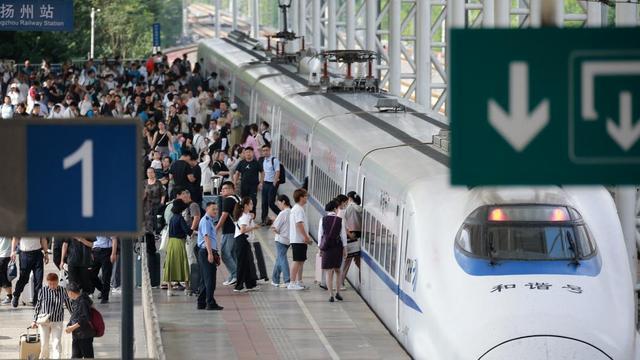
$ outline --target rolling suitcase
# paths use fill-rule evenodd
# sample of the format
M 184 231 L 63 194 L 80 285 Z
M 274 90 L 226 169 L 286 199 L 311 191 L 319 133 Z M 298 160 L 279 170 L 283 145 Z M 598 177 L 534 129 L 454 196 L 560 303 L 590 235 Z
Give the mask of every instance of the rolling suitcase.
M 37 332 L 37 329 L 35 334 L 31 334 L 32 328 L 27 328 L 27 333 L 20 336 L 19 345 L 19 359 L 25 359 L 32 360 L 39 359 L 40 351 L 41 347 L 40 342 L 40 336 Z
M 152 254 L 148 254 L 148 265 L 150 277 L 151 287 L 156 287 L 160 286 L 161 278 L 161 267 L 160 265 L 161 261 L 160 254 L 156 252 L 156 253 Z

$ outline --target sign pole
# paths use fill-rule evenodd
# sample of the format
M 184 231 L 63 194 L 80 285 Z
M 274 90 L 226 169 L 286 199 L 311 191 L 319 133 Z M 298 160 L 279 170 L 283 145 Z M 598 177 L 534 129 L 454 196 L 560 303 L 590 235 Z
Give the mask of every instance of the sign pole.
M 121 359 L 126 360 L 134 360 L 134 321 L 133 317 L 134 297 L 134 288 L 133 284 L 134 278 L 133 267 L 134 269 L 133 238 L 125 238 L 120 242 L 121 248 L 121 259 L 120 257 L 121 271 L 122 303 L 121 316 Z

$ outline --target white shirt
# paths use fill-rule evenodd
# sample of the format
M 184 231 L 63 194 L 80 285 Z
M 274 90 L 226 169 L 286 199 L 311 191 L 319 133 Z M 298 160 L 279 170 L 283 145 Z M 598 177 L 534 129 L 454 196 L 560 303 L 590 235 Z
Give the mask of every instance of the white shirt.
M 290 217 L 290 243 L 293 244 L 297 243 L 300 244 L 305 244 L 305 239 L 303 235 L 299 233 L 297 226 L 298 223 L 302 222 L 304 227 L 304 231 L 308 234 L 309 229 L 308 224 L 308 220 L 304 208 L 298 204 L 295 204 L 291 210 Z
M 20 250 L 25 252 L 29 251 L 33 251 L 42 249 L 40 238 L 26 237 L 20 239 L 19 244 L 19 248 Z
M 1 117 L 4 119 L 11 119 L 13 116 L 14 110 L 12 105 L 2 104 L 1 109 L 0 107 Z
M 341 222 L 340 240 L 341 239 L 344 248 L 347 246 L 347 238 L 345 225 L 345 221 L 343 219 Z M 324 216 L 322 219 L 321 217 L 319 224 L 318 237 L 319 241 L 322 241 L 323 233 L 323 222 Z M 326 214 L 328 215 L 326 216 L 337 216 L 335 212 L 330 212 Z M 335 220 L 331 220 L 332 223 Z
M 11 238 L 4 237 L 0 237 L 0 258 L 3 258 L 10 257 L 11 253 Z
M 252 221 L 252 213 L 248 212 L 250 213 L 243 213 L 243 215 L 238 219 L 236 228 L 235 229 L 235 233 L 234 237 L 237 237 L 241 235 L 240 229 L 241 229 L 243 225 L 250 226 L 250 225 Z M 245 235 L 249 236 L 249 232 Z
M 344 221 L 346 226 L 349 231 L 361 231 L 362 225 L 362 208 L 355 203 L 351 202 L 344 211 L 343 214 Z
M 290 228 L 290 217 L 291 209 L 287 208 L 280 212 L 276 218 L 272 226 L 277 232 L 275 237 L 275 241 L 281 243 L 285 245 L 290 245 L 289 234 Z

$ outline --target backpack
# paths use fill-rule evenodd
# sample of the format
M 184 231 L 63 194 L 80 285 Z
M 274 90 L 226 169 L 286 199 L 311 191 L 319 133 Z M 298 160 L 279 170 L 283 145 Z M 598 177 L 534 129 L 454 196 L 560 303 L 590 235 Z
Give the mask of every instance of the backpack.
M 264 144 L 271 146 L 271 141 L 267 140 L 266 136 L 264 135 L 267 133 L 269 133 L 270 134 L 268 130 L 263 132 L 262 131 L 261 136 L 263 140 Z
M 105 330 L 105 326 L 103 318 L 101 314 L 98 310 L 93 307 L 91 307 L 90 312 L 90 323 L 95 332 L 95 337 L 102 337 L 104 334 Z
M 278 170 L 280 174 L 277 185 L 283 184 L 286 183 L 286 177 L 284 165 L 283 166 L 282 162 L 279 162 L 279 170 Z M 276 166 L 274 164 L 275 157 L 272 157 L 271 163 L 272 161 L 272 167 Z

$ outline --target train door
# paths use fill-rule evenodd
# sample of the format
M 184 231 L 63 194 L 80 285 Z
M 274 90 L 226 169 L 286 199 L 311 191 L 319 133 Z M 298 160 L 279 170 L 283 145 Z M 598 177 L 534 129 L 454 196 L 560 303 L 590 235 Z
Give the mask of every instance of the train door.
M 282 133 L 282 112 L 280 106 L 274 106 L 274 113 L 273 120 L 271 124 L 272 145 L 272 154 L 280 154 L 280 137 Z M 286 174 L 281 174 L 282 177 Z
M 343 189 L 342 193 L 345 194 L 349 191 L 348 188 L 348 175 L 349 165 L 348 161 L 345 160 L 344 163 L 344 168 L 343 185 Z
M 413 215 L 406 210 L 403 214 L 402 226 L 401 253 L 399 268 L 398 285 L 398 337 L 402 343 L 406 343 L 406 339 L 408 335 L 409 330 L 407 322 L 407 316 L 411 316 L 411 311 L 413 311 L 408 305 L 412 300 L 413 288 L 415 284 L 415 272 L 417 267 L 416 260 L 411 258 L 409 248 L 411 234 L 409 230 Z

